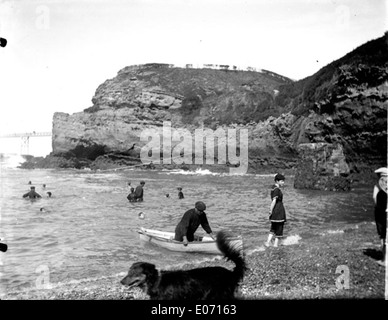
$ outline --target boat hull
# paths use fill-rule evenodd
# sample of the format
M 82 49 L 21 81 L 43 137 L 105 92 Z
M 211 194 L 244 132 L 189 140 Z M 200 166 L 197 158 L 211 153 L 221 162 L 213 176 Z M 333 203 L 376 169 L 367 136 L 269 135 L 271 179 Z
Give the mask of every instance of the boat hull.
M 217 246 L 216 242 L 210 237 L 201 237 L 201 241 L 197 241 L 189 242 L 187 246 L 184 246 L 182 242 L 174 240 L 174 232 L 165 232 L 156 230 L 141 228 L 138 231 L 141 240 L 147 242 L 152 243 L 160 247 L 167 249 L 171 251 L 180 252 L 195 252 L 209 254 L 215 254 L 222 255 Z

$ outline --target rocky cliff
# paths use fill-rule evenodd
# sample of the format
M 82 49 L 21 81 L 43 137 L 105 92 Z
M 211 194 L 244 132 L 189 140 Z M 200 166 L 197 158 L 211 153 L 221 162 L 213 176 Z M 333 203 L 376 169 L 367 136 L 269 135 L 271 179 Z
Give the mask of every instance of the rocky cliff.
M 284 103 L 284 108 L 297 116 L 306 117 L 308 113 L 310 120 L 305 123 L 304 129 L 305 135 L 310 143 L 323 143 L 341 148 L 344 159 L 349 166 L 349 170 L 340 170 L 340 176 L 363 172 L 370 173 L 378 167 L 387 165 L 387 119 L 388 97 L 388 40 L 387 35 L 368 42 L 340 59 L 333 62 L 312 76 L 293 84 L 281 87 L 278 99 Z M 331 170 L 327 165 L 329 157 L 321 163 L 321 171 L 327 172 Z M 295 185 L 303 188 L 303 183 Z M 302 152 L 302 158 L 306 153 Z
M 219 128 L 230 129 L 234 128 L 239 129 L 245 128 L 253 132 L 250 136 L 250 151 L 262 153 L 257 161 L 267 161 L 266 157 L 287 155 L 291 150 L 289 145 L 283 145 L 278 141 L 278 135 L 270 130 L 271 124 L 282 121 L 274 119 L 266 120 L 271 114 L 280 116 L 281 110 L 274 105 L 278 87 L 292 81 L 288 79 L 269 72 L 235 71 L 204 69 L 183 69 L 161 64 L 144 65 L 127 67 L 119 71 L 116 77 L 108 80 L 98 87 L 92 100 L 93 106 L 75 114 L 55 113 L 53 121 L 53 155 L 87 159 L 92 161 L 102 157 L 106 160 L 113 157 L 118 158 L 121 154 L 121 160 L 134 160 L 139 157 L 140 149 L 147 143 L 139 140 L 141 133 L 150 128 L 161 130 L 164 122 L 169 122 L 173 128 L 184 128 L 192 132 L 198 128 L 215 130 Z M 283 129 L 279 127 L 279 133 L 283 134 Z M 123 161 L 124 165 L 129 161 Z
M 268 165 L 278 169 L 295 167 L 300 155 L 299 145 L 309 143 L 324 143 L 341 149 L 350 174 L 386 164 L 387 152 L 387 131 L 388 65 L 387 40 L 385 36 L 365 44 L 307 78 L 296 82 L 269 72 L 264 72 L 179 68 L 161 64 L 151 64 L 126 67 L 118 72 L 117 76 L 106 81 L 98 87 L 92 100 L 93 106 L 75 114 L 55 113 L 53 121 L 53 157 L 77 160 L 77 164 L 65 162 L 62 166 L 73 165 L 78 167 L 95 163 L 113 163 L 121 165 L 138 162 L 141 149 L 146 143 L 140 139 L 141 133 L 148 128 L 162 129 L 163 122 L 169 121 L 174 128 L 185 128 L 192 133 L 197 128 L 208 128 L 214 130 L 221 128 L 247 129 L 249 134 L 249 170 L 256 170 Z

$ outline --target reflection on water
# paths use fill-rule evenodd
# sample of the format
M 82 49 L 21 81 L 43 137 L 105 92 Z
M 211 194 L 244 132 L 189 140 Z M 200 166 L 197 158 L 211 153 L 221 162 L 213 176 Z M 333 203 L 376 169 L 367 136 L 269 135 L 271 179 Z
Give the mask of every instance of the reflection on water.
M 0 237 L 5 238 L 9 246 L 8 253 L 0 255 L 0 287 L 2 291 L 34 286 L 41 267 L 47 266 L 52 283 L 95 277 L 100 277 L 125 272 L 131 263 L 141 260 L 157 264 L 164 267 L 187 261 L 203 260 L 206 256 L 199 254 L 186 254 L 170 252 L 139 241 L 137 229 L 143 227 L 173 231 L 185 211 L 193 207 L 197 200 L 206 202 L 208 219 L 213 230 L 227 229 L 243 236 L 247 251 L 260 250 L 269 230 L 268 212 L 270 203 L 269 190 L 273 182 L 272 175 L 254 175 L 238 176 L 216 175 L 199 172 L 195 174 L 183 174 L 160 171 L 99 172 L 68 170 L 24 170 L 3 168 L 1 172 L 1 198 Z M 325 229 L 341 229 L 349 223 L 373 220 L 373 210 L 369 185 L 347 193 L 337 193 L 293 189 L 293 177 L 287 177 L 284 193 L 284 200 L 288 221 L 284 231 L 290 243 L 321 232 Z M 145 201 L 141 203 L 128 203 L 127 198 L 127 182 L 137 185 L 141 180 L 145 181 Z M 30 189 L 27 181 L 31 181 L 43 198 L 35 201 L 22 199 L 22 195 Z M 185 198 L 179 201 L 177 187 L 182 187 Z M 145 214 L 144 220 L 138 218 L 139 211 Z M 52 199 L 46 196 L 47 191 L 52 192 Z M 166 192 L 170 194 L 170 198 L 165 197 Z M 45 212 L 39 211 L 44 206 Z

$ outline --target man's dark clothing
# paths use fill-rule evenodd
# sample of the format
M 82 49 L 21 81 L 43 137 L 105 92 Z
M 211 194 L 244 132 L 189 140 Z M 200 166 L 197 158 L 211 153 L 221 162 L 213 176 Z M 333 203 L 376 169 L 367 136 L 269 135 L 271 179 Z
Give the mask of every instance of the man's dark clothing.
M 387 204 L 387 193 L 380 189 L 378 193 L 377 192 L 375 209 L 374 214 L 375 212 L 375 220 L 378 234 L 382 240 L 386 238 L 387 224 L 387 210 L 386 212 Z
M 135 201 L 139 201 L 139 202 L 143 201 L 143 196 L 144 190 L 143 192 L 143 187 L 144 186 L 141 185 L 137 186 L 135 190 L 135 194 L 134 197 Z
M 23 198 L 29 197 L 30 199 L 41 198 L 41 196 L 34 190 L 32 190 L 27 193 L 23 195 Z
M 179 241 L 183 241 L 183 236 L 186 236 L 188 241 L 194 241 L 194 234 L 200 224 L 207 233 L 213 233 L 209 225 L 206 214 L 204 212 L 201 214 L 196 213 L 194 208 L 187 211 L 183 216 L 181 220 L 177 226 L 175 230 L 175 240 Z

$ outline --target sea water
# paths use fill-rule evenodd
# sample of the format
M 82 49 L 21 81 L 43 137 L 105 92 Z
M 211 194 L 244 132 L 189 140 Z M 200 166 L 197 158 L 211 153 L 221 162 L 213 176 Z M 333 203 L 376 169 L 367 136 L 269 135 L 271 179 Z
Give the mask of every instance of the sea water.
M 0 236 L 8 245 L 8 251 L 0 254 L 0 294 L 34 287 L 43 270 L 49 277 L 50 283 L 54 284 L 115 275 L 127 271 L 131 264 L 138 261 L 144 261 L 156 264 L 160 268 L 166 268 L 187 262 L 194 263 L 212 258 L 206 254 L 173 252 L 139 241 L 138 228 L 143 227 L 173 232 L 184 212 L 194 207 L 195 201 L 204 201 L 207 207 L 206 211 L 210 225 L 214 232 L 224 229 L 243 237 L 246 252 L 262 251 L 270 226 L 268 215 L 270 204 L 270 188 L 273 183 L 273 175 L 263 174 L 231 175 L 213 173 L 207 170 L 188 171 L 120 170 L 99 171 L 75 170 L 23 170 L 2 163 L 1 167 L 0 196 Z M 288 221 L 284 229 L 284 243 L 291 251 L 293 244 L 332 230 L 342 230 L 357 223 L 373 221 L 373 203 L 371 195 L 372 186 L 359 186 L 350 192 L 331 192 L 294 189 L 292 176 L 287 176 L 283 192 Z M 145 180 L 144 203 L 129 203 L 126 197 L 129 192 L 127 185 L 129 181 L 136 187 L 141 180 Z M 36 187 L 36 191 L 42 195 L 42 199 L 35 200 L 23 199 L 22 195 L 30 190 L 29 180 Z M 185 198 L 178 200 L 178 187 L 182 187 Z M 205 234 L 200 226 L 197 233 Z M 49 190 L 52 194 L 51 199 L 46 195 Z M 145 219 L 138 219 L 141 211 Z

